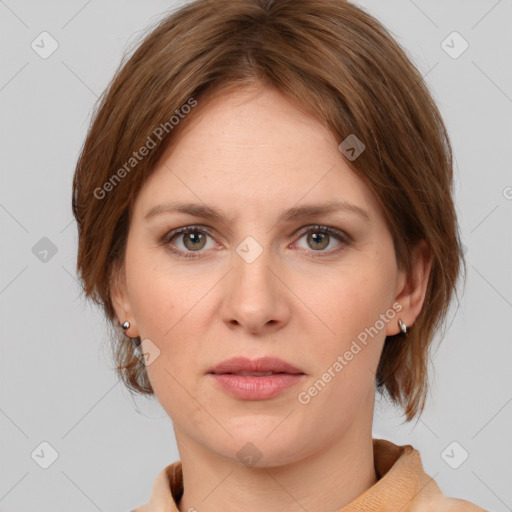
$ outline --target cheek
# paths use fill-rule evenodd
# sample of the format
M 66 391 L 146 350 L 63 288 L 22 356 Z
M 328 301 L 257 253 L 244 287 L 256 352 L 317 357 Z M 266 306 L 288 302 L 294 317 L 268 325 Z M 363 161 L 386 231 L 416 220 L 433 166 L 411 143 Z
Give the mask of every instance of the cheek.
M 134 251 L 127 253 L 126 270 L 131 304 L 141 339 L 149 338 L 157 347 L 158 357 L 147 368 L 148 376 L 157 395 L 171 395 L 174 402 L 182 402 L 189 410 L 191 405 L 187 401 L 190 397 L 186 393 L 182 400 L 183 390 L 178 383 L 185 385 L 191 393 L 195 377 L 191 369 L 195 368 L 200 372 L 197 362 L 201 360 L 201 354 L 208 346 L 208 324 L 212 321 L 205 309 L 209 299 L 203 295 L 214 285 L 214 279 L 180 271 L 179 266 L 172 265 L 156 251 Z
M 199 395 L 196 375 L 200 370 L 196 363 L 201 359 L 201 350 L 204 346 L 205 339 L 202 326 L 197 316 L 203 317 L 200 300 L 204 293 L 205 288 L 204 281 L 194 282 L 175 269 L 163 267 L 162 262 L 156 262 L 142 253 L 133 252 L 126 262 L 126 269 L 131 303 L 141 339 L 149 338 L 158 348 L 158 356 L 145 367 L 156 397 L 169 416 L 179 424 L 192 421 L 199 429 L 207 420 L 199 403 L 191 398 Z M 197 342 L 201 340 L 203 344 Z
M 314 293 L 309 295 L 307 303 L 322 321 L 321 326 L 323 335 L 311 338 L 319 340 L 314 348 L 316 372 L 307 384 L 313 395 L 311 411 L 315 409 L 321 411 L 333 404 L 343 404 L 338 421 L 342 421 L 353 414 L 363 400 L 373 392 L 375 374 L 385 338 L 385 323 L 381 319 L 389 309 L 393 291 L 389 277 L 391 270 L 382 268 L 382 259 L 361 257 L 357 263 L 338 272 L 335 279 L 327 280 L 329 284 L 314 288 L 310 286 Z M 388 321 L 393 321 L 390 314 Z
M 195 279 L 169 264 L 165 257 L 163 249 L 158 248 L 150 251 L 134 250 L 127 254 L 126 269 L 130 300 L 141 336 L 157 340 L 162 343 L 168 339 L 172 339 L 174 332 L 187 323 L 189 317 L 194 315 L 194 308 L 199 302 L 207 286 L 204 280 Z
M 390 281 L 386 277 L 390 273 L 383 271 L 377 262 L 361 258 L 361 262 L 337 270 L 328 276 L 318 276 L 318 280 L 302 278 L 301 285 L 293 290 L 304 305 L 297 303 L 298 309 L 304 309 L 303 318 L 308 320 L 310 332 L 316 324 L 318 339 L 329 340 L 333 341 L 322 345 L 321 350 L 341 349 L 348 343 L 366 329 L 374 326 L 380 315 L 389 307 L 392 290 Z

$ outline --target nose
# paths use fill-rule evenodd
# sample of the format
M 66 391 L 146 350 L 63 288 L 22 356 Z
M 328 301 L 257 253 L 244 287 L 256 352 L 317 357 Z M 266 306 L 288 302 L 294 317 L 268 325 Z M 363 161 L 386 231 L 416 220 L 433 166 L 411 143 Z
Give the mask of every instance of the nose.
M 226 277 L 224 285 L 221 312 L 225 323 L 232 329 L 237 327 L 250 333 L 264 335 L 281 329 L 288 323 L 291 315 L 289 300 L 290 292 L 279 273 L 278 262 L 274 262 L 269 249 L 264 249 L 262 253 L 253 261 L 245 259 L 237 253 L 233 253 L 233 267 Z

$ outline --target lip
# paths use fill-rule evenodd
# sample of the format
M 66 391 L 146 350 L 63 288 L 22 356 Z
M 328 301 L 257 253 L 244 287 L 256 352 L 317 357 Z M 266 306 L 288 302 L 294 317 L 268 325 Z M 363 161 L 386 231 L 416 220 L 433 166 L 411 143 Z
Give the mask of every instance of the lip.
M 244 357 L 236 357 L 222 362 L 209 370 L 208 374 L 214 383 L 224 391 L 236 398 L 247 400 L 262 400 L 271 398 L 298 384 L 305 376 L 304 372 L 287 362 L 275 357 L 265 357 L 252 360 Z M 273 371 L 273 375 L 238 375 L 242 373 L 268 373 Z

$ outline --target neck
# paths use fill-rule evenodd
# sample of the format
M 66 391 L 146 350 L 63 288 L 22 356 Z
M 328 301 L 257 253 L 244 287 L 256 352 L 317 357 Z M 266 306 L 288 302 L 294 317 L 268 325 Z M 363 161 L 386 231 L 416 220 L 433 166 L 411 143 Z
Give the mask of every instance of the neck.
M 229 502 L 229 508 L 241 512 L 253 512 L 263 510 L 270 512 L 314 510 L 318 512 L 330 512 L 345 507 L 378 481 L 374 465 L 371 419 L 365 418 L 363 425 L 369 425 L 369 429 L 361 427 L 361 422 L 355 421 L 343 437 L 335 439 L 309 457 L 285 465 L 266 467 L 245 467 L 226 459 L 185 437 L 175 429 L 182 464 L 184 492 L 179 504 L 179 511 L 224 512 Z

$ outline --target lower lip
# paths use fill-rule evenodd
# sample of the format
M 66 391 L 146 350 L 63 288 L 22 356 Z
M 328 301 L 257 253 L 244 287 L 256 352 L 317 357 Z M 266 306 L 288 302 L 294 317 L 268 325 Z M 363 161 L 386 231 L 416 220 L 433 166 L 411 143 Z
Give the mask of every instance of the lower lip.
M 213 379 L 216 384 L 228 393 L 237 398 L 247 400 L 262 400 L 271 398 L 286 390 L 300 382 L 305 375 L 303 374 L 288 374 L 285 373 L 266 376 L 242 376 L 230 374 L 209 374 Z

